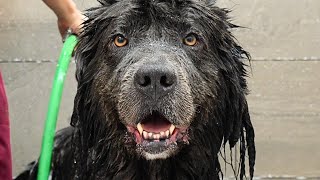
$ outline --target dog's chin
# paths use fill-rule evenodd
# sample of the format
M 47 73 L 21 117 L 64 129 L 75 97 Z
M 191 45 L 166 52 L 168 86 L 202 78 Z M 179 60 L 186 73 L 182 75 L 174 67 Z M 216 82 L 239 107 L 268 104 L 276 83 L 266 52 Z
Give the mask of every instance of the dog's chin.
M 179 147 L 189 143 L 188 131 L 188 126 L 176 126 L 164 117 L 157 113 L 151 114 L 142 119 L 137 125 L 131 126 L 133 125 L 126 125 L 128 131 L 132 136 L 136 144 L 136 152 L 143 157 L 148 160 L 165 159 L 174 155 L 179 152 Z
M 162 152 L 156 153 L 157 154 L 149 153 L 144 151 L 142 152 L 137 152 L 140 153 L 145 159 L 149 160 L 164 159 L 168 158 L 172 156 L 176 153 L 177 153 L 178 150 L 172 149 L 173 150 L 167 149 L 169 150 L 166 150 Z

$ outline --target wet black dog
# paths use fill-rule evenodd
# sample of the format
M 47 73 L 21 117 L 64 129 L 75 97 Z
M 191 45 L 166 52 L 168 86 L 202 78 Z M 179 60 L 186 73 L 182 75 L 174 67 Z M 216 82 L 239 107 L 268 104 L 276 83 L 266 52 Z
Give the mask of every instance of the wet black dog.
M 53 179 L 98 179 L 180 179 L 218 179 L 222 176 L 218 155 L 221 147 L 228 143 L 233 147 L 240 140 L 240 177 L 245 176 L 245 153 L 248 152 L 250 176 L 253 176 L 255 157 L 254 132 L 250 120 L 246 98 L 247 88 L 244 60 L 248 60 L 248 54 L 235 41 L 229 30 L 237 27 L 228 21 L 227 10 L 216 7 L 214 3 L 194 0 L 100 0 L 101 6 L 88 10 L 88 17 L 76 51 L 78 90 L 75 99 L 71 127 L 57 133 L 52 168 Z M 34 178 L 37 165 L 36 163 L 19 178 Z

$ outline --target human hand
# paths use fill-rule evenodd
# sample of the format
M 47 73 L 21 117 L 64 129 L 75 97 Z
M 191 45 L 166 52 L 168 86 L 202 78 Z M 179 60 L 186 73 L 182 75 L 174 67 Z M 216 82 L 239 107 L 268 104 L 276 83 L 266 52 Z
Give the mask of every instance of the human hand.
M 66 38 L 67 32 L 70 28 L 71 30 L 71 32 L 77 35 L 79 35 L 82 29 L 83 23 L 85 19 L 85 16 L 78 10 L 74 12 L 66 15 L 62 17 L 60 16 L 57 21 L 58 25 L 59 31 L 63 40 Z

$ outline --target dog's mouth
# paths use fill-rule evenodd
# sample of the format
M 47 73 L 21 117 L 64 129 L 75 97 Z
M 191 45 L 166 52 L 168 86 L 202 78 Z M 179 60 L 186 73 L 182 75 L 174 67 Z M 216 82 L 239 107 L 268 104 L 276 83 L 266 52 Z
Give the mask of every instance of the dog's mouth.
M 173 124 L 164 116 L 157 112 L 153 112 L 144 118 L 135 126 L 127 126 L 128 131 L 133 134 L 138 147 L 142 150 L 150 154 L 158 154 L 165 151 L 169 149 L 173 150 L 176 148 L 178 142 L 188 143 L 188 135 L 187 131 L 188 127 L 186 126 L 184 127 L 180 126 L 178 127 Z

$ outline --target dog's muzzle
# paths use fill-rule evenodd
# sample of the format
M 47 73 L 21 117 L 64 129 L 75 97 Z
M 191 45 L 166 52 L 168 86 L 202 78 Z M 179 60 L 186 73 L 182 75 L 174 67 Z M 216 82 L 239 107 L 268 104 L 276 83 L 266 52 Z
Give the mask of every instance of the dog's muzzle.
M 147 159 L 163 159 L 175 154 L 182 144 L 188 144 L 189 139 L 188 134 L 188 129 L 194 114 L 194 106 L 188 79 L 187 71 L 181 66 L 183 59 L 179 59 L 179 54 L 175 51 L 163 49 L 156 47 L 151 49 L 140 49 L 129 55 L 127 59 L 130 61 L 130 65 L 124 69 L 124 73 L 120 90 L 118 106 L 120 118 L 123 123 L 127 128 L 132 140 L 135 140 L 136 150 Z
M 187 127 L 176 127 L 171 120 L 166 118 L 161 112 L 154 110 L 152 112 L 146 115 L 137 122 L 139 123 L 135 126 L 127 126 L 128 131 L 132 133 L 139 149 L 147 159 L 154 159 L 165 158 L 170 155 L 170 151 L 174 151 L 177 147 L 177 140 L 186 143 L 188 142 Z M 170 93 L 174 93 L 178 82 L 177 74 L 174 68 L 167 64 L 153 63 L 148 63 L 141 66 L 136 72 L 133 79 L 135 88 L 142 100 L 148 101 L 148 106 L 157 106 L 158 102 L 164 101 Z

